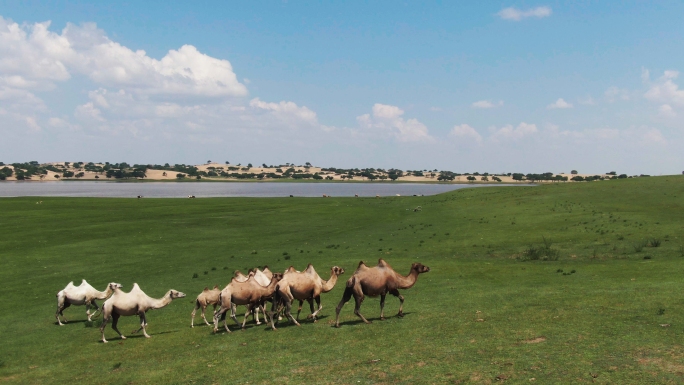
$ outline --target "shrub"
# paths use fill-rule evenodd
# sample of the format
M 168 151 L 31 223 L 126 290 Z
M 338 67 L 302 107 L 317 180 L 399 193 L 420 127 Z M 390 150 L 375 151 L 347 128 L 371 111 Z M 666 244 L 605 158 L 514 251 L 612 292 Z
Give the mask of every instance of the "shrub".
M 217 270 L 216 267 L 212 267 L 211 270 L 213 271 Z
M 196 273 L 194 273 L 192 277 L 193 278 L 198 278 L 198 274 Z
M 204 275 L 208 275 L 208 271 L 204 271 Z
M 661 241 L 659 239 L 653 238 L 649 241 L 649 245 L 652 247 L 659 247 L 661 243 Z
M 286 260 L 290 260 L 291 258 L 291 256 L 287 255 L 283 258 Z
M 545 261 L 557 261 L 559 258 L 559 251 L 551 247 L 552 242 L 544 237 L 543 236 L 544 246 L 537 247 L 530 245 L 518 258 L 518 260 L 523 261 L 534 261 L 538 260 Z
M 645 246 L 647 245 L 648 241 L 644 240 L 642 241 L 640 241 L 634 244 L 633 245 L 634 251 L 638 253 L 642 251 Z

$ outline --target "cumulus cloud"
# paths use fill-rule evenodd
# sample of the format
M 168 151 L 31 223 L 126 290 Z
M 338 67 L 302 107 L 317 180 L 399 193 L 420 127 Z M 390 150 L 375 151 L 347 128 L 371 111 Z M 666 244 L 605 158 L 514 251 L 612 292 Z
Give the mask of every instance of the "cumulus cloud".
M 307 108 L 306 106 L 300 107 L 296 104 L 292 102 L 282 101 L 278 103 L 270 103 L 262 101 L 258 98 L 254 98 L 249 102 L 250 107 L 268 112 L 284 122 L 289 122 L 298 124 L 303 122 L 312 125 L 318 124 L 316 113 Z
M 357 122 L 362 129 L 361 134 L 376 134 L 387 137 L 392 137 L 401 142 L 429 142 L 435 140 L 429 134 L 426 126 L 416 119 L 409 119 L 407 120 L 403 118 L 404 111 L 396 106 L 377 103 L 372 107 L 372 114 L 365 114 L 357 117 Z
M 458 139 L 472 140 L 478 143 L 482 143 L 482 136 L 473 128 L 467 124 L 463 124 L 459 125 L 455 125 L 449 133 L 450 137 L 451 136 Z
M 494 103 L 488 100 L 481 100 L 475 102 L 471 104 L 471 107 L 475 108 L 486 109 L 497 107 L 503 105 L 503 101 L 499 101 L 498 103 Z
M 573 108 L 573 105 L 567 102 L 562 98 L 559 98 L 557 101 L 547 106 L 547 109 L 564 109 Z
M 500 18 L 505 20 L 520 21 L 527 18 L 542 18 L 550 16 L 552 12 L 551 8 L 547 6 L 541 6 L 539 7 L 531 8 L 526 10 L 522 10 L 514 7 L 505 8 L 498 12 L 497 14 Z
M 662 76 L 653 83 L 644 95 L 645 98 L 652 101 L 665 103 L 671 106 L 673 105 L 678 106 L 684 106 L 684 90 L 679 89 L 679 86 L 673 81 L 679 77 L 679 71 L 665 71 Z
M 496 140 L 496 141 L 509 139 L 518 140 L 531 135 L 536 134 L 538 131 L 536 124 L 530 124 L 522 122 L 515 127 L 511 125 L 506 125 L 498 129 L 495 129 L 494 133 L 491 135 L 491 139 Z
M 72 73 L 83 74 L 102 86 L 113 87 L 124 87 L 133 92 L 172 95 L 195 95 L 211 97 L 224 96 L 243 96 L 247 94 L 247 88 L 238 81 L 229 61 L 211 57 L 200 52 L 193 45 L 185 45 L 176 50 L 171 50 L 160 60 L 149 57 L 143 50 L 135 51 L 112 40 L 92 22 L 79 26 L 69 23 L 60 34 L 49 31 L 50 22 L 19 25 L 0 16 L 0 82 L 18 88 L 53 88 L 54 83 L 68 80 Z

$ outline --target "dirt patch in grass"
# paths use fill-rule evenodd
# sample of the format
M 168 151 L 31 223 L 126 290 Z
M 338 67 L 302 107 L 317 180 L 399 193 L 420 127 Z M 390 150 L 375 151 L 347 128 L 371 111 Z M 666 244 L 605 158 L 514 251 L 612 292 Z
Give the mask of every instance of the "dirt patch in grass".
M 640 358 L 638 360 L 639 364 L 647 366 L 654 366 L 658 368 L 663 371 L 671 373 L 684 373 L 684 364 L 667 361 L 660 358 Z
M 521 341 L 521 343 L 528 344 L 535 344 L 543 342 L 547 340 L 547 338 L 543 336 L 540 336 L 535 338 Z

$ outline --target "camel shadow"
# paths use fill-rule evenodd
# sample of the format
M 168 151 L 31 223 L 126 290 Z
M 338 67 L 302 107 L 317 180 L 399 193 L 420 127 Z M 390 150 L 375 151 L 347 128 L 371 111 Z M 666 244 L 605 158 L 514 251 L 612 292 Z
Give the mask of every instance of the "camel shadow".
M 297 325 L 293 323 L 288 319 L 284 319 L 279 321 L 275 326 L 279 329 L 284 328 L 297 327 Z M 309 324 L 313 324 L 312 320 L 307 318 L 302 318 L 298 320 L 301 326 Z M 331 316 L 325 315 L 317 316 L 317 323 L 319 323 L 323 320 Z M 269 326 L 263 330 L 266 331 L 272 330 L 269 323 Z
M 96 320 L 91 321 L 83 320 L 70 320 L 66 323 L 63 323 L 64 326 L 67 326 L 71 324 L 83 324 L 89 322 L 93 322 Z M 55 325 L 59 325 L 60 324 L 56 321 L 52 323 Z
M 145 336 L 141 333 L 137 333 L 135 334 L 131 334 L 125 335 L 127 339 L 122 339 L 118 336 L 112 339 L 109 339 L 108 342 L 110 342 L 117 341 L 122 342 L 126 340 L 135 340 L 142 338 L 145 339 Z M 148 333 L 151 337 L 178 332 L 178 330 L 173 330 L 171 331 L 165 331 L 154 333 Z M 103 343 L 101 340 L 98 342 Z
M 340 327 L 344 325 L 353 326 L 351 325 L 363 324 L 364 322 L 359 317 L 359 319 L 341 322 L 340 323 Z M 387 316 L 385 317 L 385 321 L 392 319 L 399 319 L 399 320 L 403 319 L 408 315 L 413 314 L 410 312 L 403 312 L 404 316 L 402 317 L 397 316 L 399 315 Z M 366 317 L 367 320 L 372 322 L 375 323 L 380 323 L 384 322 L 379 316 L 377 317 Z M 334 323 L 331 327 L 335 327 Z

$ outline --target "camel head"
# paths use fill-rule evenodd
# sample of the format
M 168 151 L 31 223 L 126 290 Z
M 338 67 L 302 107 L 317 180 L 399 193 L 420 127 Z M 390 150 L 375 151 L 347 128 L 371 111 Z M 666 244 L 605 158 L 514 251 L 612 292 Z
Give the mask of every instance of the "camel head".
M 340 275 L 344 274 L 345 270 L 342 268 L 337 266 L 333 266 L 331 270 L 332 270 L 332 274 L 339 276 Z
M 272 282 L 274 279 L 277 283 L 278 282 L 283 279 L 283 273 L 274 273 L 272 278 Z
M 414 272 L 415 271 L 420 274 L 421 273 L 425 273 L 430 271 L 430 268 L 420 263 L 413 263 L 411 268 Z
M 110 282 L 108 286 L 110 290 L 115 291 L 117 289 L 121 289 L 123 287 L 120 283 Z
M 175 299 L 182 298 L 186 296 L 186 294 L 172 289 L 169 291 L 169 295 L 171 299 Z

